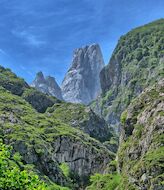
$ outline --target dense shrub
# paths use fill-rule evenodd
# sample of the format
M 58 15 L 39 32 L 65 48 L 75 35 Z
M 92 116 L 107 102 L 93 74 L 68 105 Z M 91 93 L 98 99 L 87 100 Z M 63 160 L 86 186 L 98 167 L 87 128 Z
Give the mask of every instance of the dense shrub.
M 55 184 L 51 184 L 49 185 L 47 184 L 43 181 L 39 179 L 38 175 L 37 175 L 32 171 L 28 171 L 22 168 L 21 158 L 19 154 L 17 153 L 14 155 L 11 154 L 11 150 L 12 150 L 11 146 L 8 146 L 2 143 L 2 140 L 0 143 L 0 189 L 7 190 L 51 190 L 49 189 L 58 190 L 68 190 L 68 188 L 61 187 Z M 21 164 L 21 168 L 20 166 Z

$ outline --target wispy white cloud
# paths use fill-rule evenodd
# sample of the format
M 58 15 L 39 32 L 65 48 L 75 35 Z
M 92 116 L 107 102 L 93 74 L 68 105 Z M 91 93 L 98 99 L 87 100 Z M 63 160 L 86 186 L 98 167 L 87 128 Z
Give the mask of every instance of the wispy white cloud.
M 29 76 L 33 78 L 34 77 L 36 72 L 34 71 L 30 71 L 30 69 L 27 69 L 25 66 L 21 65 L 20 64 L 20 69 L 24 72 L 26 72 Z
M 20 67 L 22 70 L 26 70 L 26 68 L 24 66 L 20 65 Z
M 13 30 L 12 33 L 14 35 L 19 38 L 20 38 L 24 40 L 24 44 L 36 47 L 38 47 L 42 46 L 46 44 L 46 41 L 41 39 L 41 37 L 39 36 L 37 36 L 25 30 L 20 31 L 16 30 Z
M 0 49 L 0 54 L 7 55 L 7 53 L 2 49 Z

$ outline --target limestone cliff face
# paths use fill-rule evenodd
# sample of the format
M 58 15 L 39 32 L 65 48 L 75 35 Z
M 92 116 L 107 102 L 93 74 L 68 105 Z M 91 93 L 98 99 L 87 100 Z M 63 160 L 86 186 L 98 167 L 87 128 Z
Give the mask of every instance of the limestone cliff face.
M 164 47 L 163 43 L 164 29 L 164 19 L 162 19 L 149 24 L 135 29 L 129 32 L 125 35 L 121 37 L 113 53 L 108 65 L 103 68 L 100 74 L 100 78 L 102 90 L 102 95 L 93 103 L 91 107 L 99 114 L 105 118 L 109 123 L 111 125 L 116 128 L 119 126 L 120 116 L 121 114 L 127 107 L 133 99 L 139 95 L 145 88 L 152 85 L 157 81 L 163 77 L 164 64 L 163 51 Z
M 113 160 L 115 156 L 104 147 L 104 146 L 97 142 L 92 142 L 91 140 L 91 144 L 86 144 L 85 140 L 84 138 L 84 142 L 80 141 L 76 137 L 72 138 L 71 138 L 67 136 L 61 136 L 53 143 L 54 153 L 53 155 L 56 161 L 60 163 L 67 163 L 71 170 L 73 177 L 74 180 L 77 180 L 78 184 L 80 184 L 80 186 L 85 186 L 88 182 L 90 174 L 91 175 L 95 173 L 101 173 L 103 174 L 109 162 Z
M 37 73 L 35 80 L 32 82 L 31 87 L 33 87 L 42 92 L 49 95 L 54 96 L 60 100 L 62 100 L 62 96 L 60 87 L 58 86 L 57 82 L 56 82 L 54 77 L 49 76 L 45 78 L 42 72 L 38 72 L 40 73 Z
M 87 104 L 91 102 L 92 100 L 96 99 L 99 94 L 100 96 L 101 90 L 99 76 L 100 72 L 104 66 L 104 63 L 101 51 L 99 45 L 95 44 L 82 48 L 76 49 L 73 56 L 72 66 L 71 67 L 68 71 L 63 81 L 62 86 L 62 92 L 64 100 L 69 101 L 67 102 L 80 103 Z
M 164 132 L 164 79 L 159 81 L 156 85 L 147 89 L 138 97 L 134 100 L 123 114 L 121 118 L 123 127 L 121 131 L 119 154 L 118 152 L 119 167 L 123 177 L 123 187 L 126 189 L 133 189 L 133 188 L 142 190 L 151 189 L 153 190 L 162 189 L 163 173 L 163 155 L 164 151 L 163 146 L 163 141 L 162 137 Z
M 30 146 L 32 147 L 27 146 L 23 141 L 18 140 L 14 142 L 6 140 L 6 143 L 13 143 L 14 150 L 19 152 L 23 156 L 23 161 L 27 164 L 33 164 L 36 168 L 42 175 L 46 175 L 53 181 L 62 185 L 66 185 L 69 180 L 65 177 L 60 169 L 59 164 L 66 163 L 69 167 L 71 174 L 72 179 L 76 182 L 80 188 L 87 185 L 89 178 L 89 176 L 95 173 L 101 173 L 103 174 L 106 168 L 110 161 L 112 161 L 116 156 L 108 150 L 103 145 L 96 141 L 90 140 L 86 137 L 82 135 L 79 139 L 78 133 L 76 137 L 65 134 L 67 135 L 63 135 L 55 137 L 55 134 L 52 143 L 44 141 L 44 144 L 37 144 L 35 140 L 34 144 Z

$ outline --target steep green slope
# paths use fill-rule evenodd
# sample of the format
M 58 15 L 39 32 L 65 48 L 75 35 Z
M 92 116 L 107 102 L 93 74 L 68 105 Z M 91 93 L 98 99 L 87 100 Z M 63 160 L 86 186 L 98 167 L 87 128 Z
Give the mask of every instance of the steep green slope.
M 164 159 L 163 161 L 164 151 L 163 147 L 164 119 L 164 79 L 164 19 L 162 19 L 133 30 L 121 37 L 108 65 L 103 69 L 100 75 L 102 88 L 103 92 L 102 96 L 90 105 L 98 114 L 102 116 L 117 130 L 118 126 L 121 133 L 120 140 L 120 147 L 117 155 L 119 176 L 116 171 L 114 173 L 109 170 L 108 174 L 101 175 L 97 174 L 91 177 L 91 183 L 88 189 L 105 190 L 110 190 L 114 189 L 121 190 L 152 190 L 163 189 L 163 184 L 164 178 L 163 173 Z M 144 90 L 147 86 L 148 88 Z M 118 184 L 118 179 L 120 180 Z
M 67 186 L 67 185 L 73 189 L 85 186 L 88 182 L 89 176 L 97 172 L 103 173 L 109 162 L 115 158 L 115 154 L 110 151 L 98 141 L 92 138 L 87 134 L 82 131 L 86 131 L 82 127 L 89 129 L 89 124 L 91 125 L 93 131 L 96 131 L 96 125 L 95 121 L 99 121 L 98 127 L 106 130 L 104 133 L 108 138 L 108 127 L 103 119 L 96 116 L 92 111 L 87 112 L 85 107 L 79 105 L 67 104 L 52 98 L 41 93 L 30 87 L 15 75 L 8 69 L 1 68 L 1 79 L 5 78 L 9 81 L 11 88 L 7 87 L 5 80 L 1 80 L 0 91 L 0 136 L 6 144 L 10 144 L 13 148 L 13 152 L 20 152 L 24 164 L 32 164 L 38 175 L 42 177 L 45 176 L 51 181 L 61 185 Z M 50 104 L 46 103 L 50 100 L 54 100 L 54 106 L 48 109 L 46 113 L 38 113 L 37 110 L 43 105 L 45 105 L 45 110 Z M 70 171 L 70 176 L 66 176 L 60 166 L 64 163 L 66 163 Z M 67 110 L 63 109 L 56 109 L 62 107 L 69 108 L 69 115 L 67 115 Z M 78 122 L 78 126 L 72 127 L 71 122 Z M 22 81 L 21 85 L 22 93 L 16 93 L 20 90 L 19 81 Z M 12 87 L 16 85 L 16 89 Z M 84 123 L 88 123 L 87 127 Z M 102 137 L 101 132 L 99 137 Z M 91 116 L 93 121 L 91 123 Z M 79 113 L 77 118 L 77 112 Z M 81 120 L 83 117 L 83 123 Z
M 25 89 L 28 88 L 28 84 L 22 79 L 17 77 L 10 69 L 5 69 L 4 67 L 0 66 L 0 86 L 2 86 L 6 89 L 12 92 L 13 94 L 18 95 L 22 95 Z
M 27 102 L 20 97 L 12 94 L 1 87 L 0 90 L 0 124 L 1 128 L 0 133 L 1 137 L 3 138 L 5 143 L 13 145 L 14 150 L 19 152 L 22 156 L 25 163 L 34 165 L 41 175 L 47 175 L 51 180 L 56 182 L 60 184 L 67 184 L 67 180 L 62 173 L 60 169 L 58 164 L 65 162 L 69 165 L 71 171 L 81 183 L 85 183 L 88 176 L 93 173 L 97 171 L 103 171 L 110 160 L 114 159 L 114 154 L 111 153 L 97 141 L 91 138 L 78 129 L 73 128 L 68 125 L 61 122 L 56 119 L 46 116 L 46 115 L 37 113 Z
M 24 100 L 20 97 L 12 94 L 8 91 L 2 87 L 0 87 L 0 126 L 1 126 L 0 130 L 0 134 L 5 143 L 13 145 L 14 150 L 19 152 L 23 157 L 24 162 L 28 164 L 34 164 L 40 170 L 46 172 L 48 168 L 48 163 L 46 168 L 44 165 L 39 159 L 42 154 L 38 151 L 43 151 L 47 156 L 50 155 L 49 150 L 47 153 L 48 147 L 48 143 L 45 143 L 43 135 L 46 127 L 52 126 L 52 122 L 48 120 L 43 115 L 38 113 Z M 57 167 L 55 168 L 58 173 L 59 182 L 63 177 L 60 171 L 57 166 L 55 162 L 53 167 Z M 57 180 L 55 176 L 51 179 L 58 182 L 58 178 Z M 55 122 L 61 127 L 62 123 Z M 51 160 L 51 156 L 49 159 Z
M 56 99 L 56 98 L 48 96 L 35 90 L 35 89 L 30 87 L 24 80 L 18 77 L 9 69 L 3 68 L 5 67 L 0 66 L 0 86 L 4 87 L 5 89 L 10 91 L 12 94 L 21 96 L 34 107 L 37 111 L 42 113 L 46 111 L 47 108 L 52 106 L 55 103 L 60 101 Z
M 138 95 L 147 87 L 153 85 L 157 81 L 164 76 L 164 19 L 162 19 L 135 29 L 129 32 L 125 35 L 121 37 L 113 53 L 109 63 L 100 73 L 101 84 L 103 93 L 101 97 L 91 105 L 94 110 L 105 118 L 110 124 L 114 126 L 118 126 L 120 122 L 120 116 L 123 110 L 128 106 L 132 99 Z
M 119 167 L 123 177 L 122 189 L 145 189 L 150 190 L 162 189 L 164 177 L 163 175 L 164 163 L 164 150 L 163 146 L 164 142 L 164 85 L 164 79 L 159 81 L 156 85 L 147 89 L 138 97 L 133 101 L 127 109 L 122 115 L 122 122 L 123 128 L 120 139 L 121 139 L 120 146 L 118 154 Z
M 163 146 L 164 142 L 164 79 L 161 80 L 153 86 L 147 89 L 133 101 L 123 113 L 121 117 L 122 125 L 120 140 L 120 147 L 118 153 L 118 164 L 117 168 L 119 171 L 119 175 L 116 170 L 111 168 L 113 162 L 109 163 L 108 170 L 109 174 L 97 174 L 91 177 L 91 185 L 86 189 L 89 190 L 143 190 L 162 190 L 163 188 L 164 174 L 163 176 L 164 166 L 164 150 Z
M 49 117 L 60 120 L 65 123 L 75 128 L 80 129 L 91 136 L 92 137 L 99 140 L 103 142 L 111 139 L 111 137 L 113 137 L 112 129 L 109 128 L 109 127 L 103 118 L 101 118 L 97 115 L 89 108 L 88 108 L 85 106 L 80 104 L 76 104 L 61 102 L 62 103 L 55 104 L 53 107 L 49 108 L 48 109 L 46 113 Z
M 101 141 L 109 141 L 112 136 L 113 138 L 113 134 L 110 132 L 111 130 L 107 124 L 104 119 L 95 114 L 91 109 L 87 109 L 85 106 L 78 104 L 65 103 L 55 98 L 56 97 L 49 96 L 43 93 L 38 91 L 34 88 L 32 88 L 22 79 L 21 79 L 14 74 L 10 69 L 6 69 L 0 66 L 0 86 L 4 87 L 5 89 L 10 91 L 12 94 L 21 96 L 24 99 L 29 103 L 39 112 L 42 113 L 46 112 L 47 108 L 52 107 L 47 111 L 47 115 L 53 117 L 55 121 L 57 119 L 72 126 L 73 127 L 78 128 L 89 134 L 90 136 L 95 138 Z

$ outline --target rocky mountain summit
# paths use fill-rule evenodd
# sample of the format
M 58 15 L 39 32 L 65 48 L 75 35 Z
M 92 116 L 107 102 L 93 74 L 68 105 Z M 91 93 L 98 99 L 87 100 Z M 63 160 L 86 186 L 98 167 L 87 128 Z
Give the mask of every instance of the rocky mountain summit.
M 102 54 L 100 48 L 98 44 L 92 44 L 92 45 L 77 49 L 74 52 L 73 59 L 71 67 L 66 74 L 61 87 L 64 100 L 68 102 L 79 103 L 87 104 L 91 102 L 92 100 L 96 99 L 99 94 L 100 96 L 101 90 L 99 76 L 100 72 L 104 66 L 104 63 Z
M 38 72 L 34 81 L 32 82 L 31 87 L 33 87 L 40 91 L 44 93 L 55 97 L 59 99 L 60 100 L 64 99 L 62 97 L 62 95 L 61 90 L 54 77 L 48 76 L 45 78 L 42 72 Z

